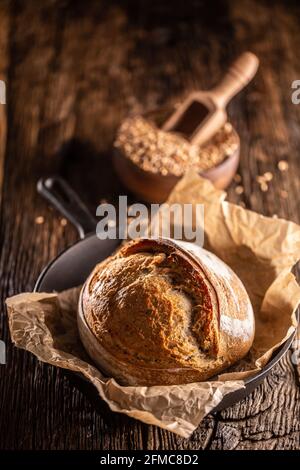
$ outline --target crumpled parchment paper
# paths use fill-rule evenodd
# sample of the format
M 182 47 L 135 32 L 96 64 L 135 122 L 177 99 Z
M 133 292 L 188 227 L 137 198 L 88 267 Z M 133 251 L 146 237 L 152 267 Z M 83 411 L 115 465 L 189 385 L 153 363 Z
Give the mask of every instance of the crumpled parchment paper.
M 169 197 L 168 203 L 182 203 L 204 204 L 205 218 L 205 248 L 213 252 L 229 265 L 243 281 L 253 305 L 256 322 L 256 333 L 253 346 L 248 356 L 214 380 L 205 382 L 170 386 L 132 387 L 119 386 L 113 378 L 107 378 L 94 366 L 81 345 L 77 329 L 76 314 L 79 287 L 60 293 L 25 293 L 6 299 L 11 337 L 16 346 L 30 351 L 44 362 L 80 373 L 96 387 L 101 398 L 107 402 L 111 410 L 123 413 L 147 423 L 156 425 L 188 438 L 202 420 L 222 399 L 225 395 L 244 386 L 243 379 L 253 374 L 267 363 L 275 349 L 294 333 L 297 326 L 296 310 L 300 302 L 300 288 L 291 270 L 300 257 L 300 226 L 282 219 L 268 218 L 225 201 L 226 193 L 215 189 L 209 181 L 189 172 L 178 184 Z

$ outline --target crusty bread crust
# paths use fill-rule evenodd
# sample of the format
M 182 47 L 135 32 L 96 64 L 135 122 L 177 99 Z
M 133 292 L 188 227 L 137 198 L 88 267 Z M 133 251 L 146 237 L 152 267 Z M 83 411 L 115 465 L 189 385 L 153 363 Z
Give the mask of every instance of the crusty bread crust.
M 160 385 L 188 383 L 205 380 L 219 373 L 245 355 L 251 347 L 254 335 L 254 318 L 250 300 L 242 283 L 231 269 L 214 255 L 193 244 L 166 239 L 140 239 L 126 244 L 113 256 L 96 266 L 83 287 L 79 301 L 78 318 L 79 332 L 83 343 L 90 356 L 103 371 L 125 385 Z

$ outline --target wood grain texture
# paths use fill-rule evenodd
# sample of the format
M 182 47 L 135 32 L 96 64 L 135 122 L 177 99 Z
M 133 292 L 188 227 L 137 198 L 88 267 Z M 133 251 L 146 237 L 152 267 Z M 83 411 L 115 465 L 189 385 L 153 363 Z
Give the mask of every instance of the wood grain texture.
M 6 142 L 7 130 L 7 122 L 5 98 L 6 98 L 6 87 L 8 67 L 8 45 L 9 33 L 10 13 L 8 0 L 3 0 L 0 4 L 0 78 L 1 82 L 0 97 L 0 202 L 2 195 L 2 186 L 4 174 L 4 166 Z
M 70 182 L 93 211 L 102 198 L 111 201 L 124 192 L 113 171 L 111 161 L 111 147 L 115 131 L 122 118 L 130 112 L 143 111 L 178 100 L 182 93 L 199 88 L 208 88 L 218 82 L 229 63 L 243 50 L 253 50 L 261 59 L 261 67 L 253 83 L 229 105 L 229 114 L 242 139 L 242 158 L 239 170 L 244 191 L 239 197 L 235 191 L 236 182 L 229 189 L 228 198 L 266 215 L 276 215 L 300 222 L 299 202 L 300 182 L 299 156 L 300 140 L 300 107 L 291 103 L 291 82 L 300 78 L 300 63 L 298 59 L 300 6 L 295 2 L 273 2 L 271 10 L 267 1 L 234 2 L 219 0 L 210 6 L 201 1 L 180 2 L 175 9 L 172 2 L 121 0 L 84 2 L 49 0 L 42 2 L 30 0 L 9 2 L 10 31 L 7 35 L 9 50 L 8 142 L 6 152 L 1 221 L 0 293 L 3 302 L 6 296 L 31 289 L 42 267 L 62 249 L 76 240 L 77 235 L 72 227 L 63 225 L 60 217 L 36 195 L 35 184 L 40 176 L 58 172 Z M 189 439 L 183 439 L 160 429 L 111 412 L 105 404 L 86 393 L 82 384 L 65 372 L 41 363 L 33 356 L 12 346 L 9 338 L 5 309 L 2 303 L 0 337 L 7 343 L 7 366 L 0 366 L 0 449 L 300 449 L 300 394 L 297 377 L 289 355 L 284 358 L 259 388 L 243 401 L 216 415 L 207 417 Z M 261 191 L 255 177 L 269 170 L 274 176 L 267 192 Z M 279 160 L 287 160 L 290 168 L 284 172 L 277 170 Z M 35 223 L 38 216 L 44 217 L 42 224 Z

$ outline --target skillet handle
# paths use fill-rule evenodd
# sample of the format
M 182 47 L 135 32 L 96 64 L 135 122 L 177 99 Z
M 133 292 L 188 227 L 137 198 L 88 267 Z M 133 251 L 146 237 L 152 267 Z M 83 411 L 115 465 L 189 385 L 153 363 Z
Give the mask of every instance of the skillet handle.
M 41 178 L 37 184 L 37 191 L 76 227 L 80 237 L 82 239 L 90 232 L 95 231 L 97 221 L 91 214 L 79 197 L 67 183 L 66 181 L 59 177 L 49 177 L 47 178 Z

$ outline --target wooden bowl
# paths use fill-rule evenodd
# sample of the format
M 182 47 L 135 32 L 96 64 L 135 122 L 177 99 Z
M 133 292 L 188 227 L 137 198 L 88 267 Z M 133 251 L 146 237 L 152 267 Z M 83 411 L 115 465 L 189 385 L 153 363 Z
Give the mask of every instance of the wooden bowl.
M 129 159 L 119 149 L 114 149 L 113 160 L 115 170 L 123 184 L 139 199 L 152 203 L 161 203 L 165 201 L 176 184 L 182 176 L 176 176 L 171 174 L 165 175 L 158 173 L 144 170 Z M 225 189 L 231 182 L 238 168 L 240 152 L 240 140 L 238 135 L 234 129 L 233 130 L 238 140 L 238 146 L 236 150 L 218 165 L 204 172 L 200 173 L 200 175 L 210 180 L 219 189 Z M 160 125 L 170 113 L 170 108 L 147 113 L 144 117 L 153 121 L 160 127 Z

